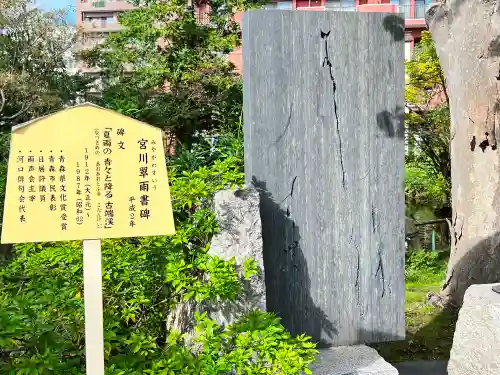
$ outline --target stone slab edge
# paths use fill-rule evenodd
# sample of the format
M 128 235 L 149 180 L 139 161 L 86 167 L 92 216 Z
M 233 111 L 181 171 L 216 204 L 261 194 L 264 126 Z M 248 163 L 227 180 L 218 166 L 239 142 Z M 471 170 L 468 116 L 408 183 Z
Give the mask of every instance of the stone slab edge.
M 369 347 L 364 345 L 358 345 L 356 346 L 344 346 L 325 349 L 321 349 L 316 361 L 310 367 L 313 375 L 398 375 L 398 370 L 382 358 L 375 349 Z

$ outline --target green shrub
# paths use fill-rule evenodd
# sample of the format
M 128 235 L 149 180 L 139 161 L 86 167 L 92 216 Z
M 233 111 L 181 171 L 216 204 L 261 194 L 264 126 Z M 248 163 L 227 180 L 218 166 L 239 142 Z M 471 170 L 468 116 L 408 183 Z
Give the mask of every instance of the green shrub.
M 5 193 L 5 189 L 7 173 L 8 157 L 10 138 L 10 133 L 4 133 L 0 132 L 0 217 L 3 218 L 3 209 Z
M 446 268 L 446 263 L 447 252 L 435 252 L 419 251 L 417 250 L 406 253 L 405 270 L 406 282 L 423 282 L 433 280 L 440 280 L 444 279 Z
M 176 145 L 175 156 L 170 161 L 169 165 L 177 170 L 186 171 L 193 171 L 201 167 L 211 165 L 217 160 L 221 161 L 231 157 L 233 157 L 241 162 L 237 164 L 242 168 L 243 154 L 243 141 L 242 137 L 243 133 L 242 124 L 238 123 L 236 126 L 219 135 L 214 135 L 210 137 L 198 135 L 192 137 L 192 143 L 189 147 L 182 144 Z
M 421 205 L 435 207 L 441 207 L 446 200 L 450 189 L 449 184 L 441 174 L 434 171 L 431 166 L 425 163 L 413 163 L 407 163 L 405 167 L 405 194 L 407 202 L 416 205 Z
M 242 158 L 235 154 L 192 171 L 180 172 L 180 168 L 172 167 L 170 171 L 172 202 L 177 233 L 173 236 L 102 241 L 105 356 L 108 375 L 135 375 L 230 374 L 290 374 L 310 373 L 307 367 L 317 352 L 309 337 L 304 336 L 292 337 L 273 314 L 256 311 L 232 325 L 223 327 L 203 314 L 197 315 L 195 346 L 186 345 L 186 333 L 167 330 L 167 313 L 182 301 L 193 300 L 200 304 L 218 299 L 233 301 L 242 291 L 234 260 L 224 261 L 207 253 L 211 238 L 218 228 L 214 213 L 209 209 L 213 193 L 217 190 L 243 184 Z M 84 317 L 81 243 L 75 242 L 16 245 L 14 259 L 2 262 L 0 270 L 0 374 L 44 374 L 56 375 L 84 373 Z M 245 262 L 245 276 L 250 279 L 257 271 L 254 260 L 250 259 Z

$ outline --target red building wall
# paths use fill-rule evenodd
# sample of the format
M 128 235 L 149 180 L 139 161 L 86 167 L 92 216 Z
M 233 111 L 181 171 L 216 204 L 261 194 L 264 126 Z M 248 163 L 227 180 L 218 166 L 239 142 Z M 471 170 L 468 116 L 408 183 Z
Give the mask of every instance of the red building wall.
M 235 65 L 235 70 L 239 73 L 241 73 L 243 64 L 242 59 L 242 48 L 240 47 L 232 51 L 228 56 L 228 60 Z M 242 20 L 244 12 L 239 12 L 234 15 L 233 20 L 239 24 L 241 29 L 242 29 Z
M 415 19 L 415 0 L 410 0 L 410 18 L 405 18 L 405 28 L 406 36 L 405 40 L 411 44 L 411 48 L 413 48 L 415 42 L 420 39 L 422 31 L 426 30 L 425 19 Z M 397 13 L 399 9 L 397 4 L 393 4 L 388 0 L 355 0 L 355 10 L 358 12 L 376 12 Z M 292 0 L 292 9 L 312 11 L 325 11 L 325 0 Z M 235 70 L 240 73 L 243 69 L 242 60 L 242 51 L 241 47 L 231 52 L 228 56 L 228 60 L 235 65 Z M 234 20 L 242 26 L 243 11 L 234 15 Z

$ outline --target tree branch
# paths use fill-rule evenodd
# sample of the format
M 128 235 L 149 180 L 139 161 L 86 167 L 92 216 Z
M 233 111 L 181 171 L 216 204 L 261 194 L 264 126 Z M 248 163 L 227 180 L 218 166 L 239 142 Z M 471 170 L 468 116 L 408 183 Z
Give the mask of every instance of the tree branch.
M 6 101 L 5 95 L 3 89 L 0 89 L 0 97 L 1 101 L 0 106 L 0 114 L 1 114 L 5 105 Z
M 420 147 L 424 153 L 428 156 L 436 171 L 441 172 L 441 161 L 440 159 L 434 150 L 432 146 L 432 141 L 428 139 L 428 136 L 421 136 L 420 139 L 419 143 Z
M 445 219 L 445 220 L 448 225 L 450 236 L 450 238 L 454 238 L 455 234 L 455 231 L 451 220 L 449 219 Z
M 413 225 L 418 226 L 429 225 L 433 224 L 444 223 L 446 222 L 447 224 L 449 221 L 449 219 L 445 219 L 447 218 L 443 219 L 439 219 L 431 220 L 419 223 L 416 223 Z
M 3 121 L 12 120 L 26 112 L 31 106 L 31 103 L 21 108 L 17 113 L 16 113 L 10 116 L 4 116 L 0 117 L 0 121 Z
M 448 94 L 446 84 L 446 80 L 441 70 L 440 73 L 440 77 L 442 88 L 443 93 L 444 93 L 446 101 L 448 107 L 449 109 L 450 104 L 450 100 Z
M 406 101 L 405 104 L 405 108 L 407 108 L 411 114 L 412 113 L 417 114 L 421 116 L 423 115 L 425 111 L 417 105 L 415 104 L 408 104 Z

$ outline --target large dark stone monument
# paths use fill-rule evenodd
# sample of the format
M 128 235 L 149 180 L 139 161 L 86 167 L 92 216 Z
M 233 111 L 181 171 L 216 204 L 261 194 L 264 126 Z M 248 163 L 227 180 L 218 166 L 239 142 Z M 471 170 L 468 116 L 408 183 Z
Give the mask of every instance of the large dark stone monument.
M 405 336 L 404 226 L 404 20 L 395 14 L 340 12 L 301 12 L 282 10 L 258 10 L 246 13 L 243 28 L 245 164 L 246 179 L 259 189 L 261 196 L 261 211 L 268 310 L 278 313 L 284 325 L 295 334 L 305 333 L 324 344 L 342 345 L 399 340 Z

